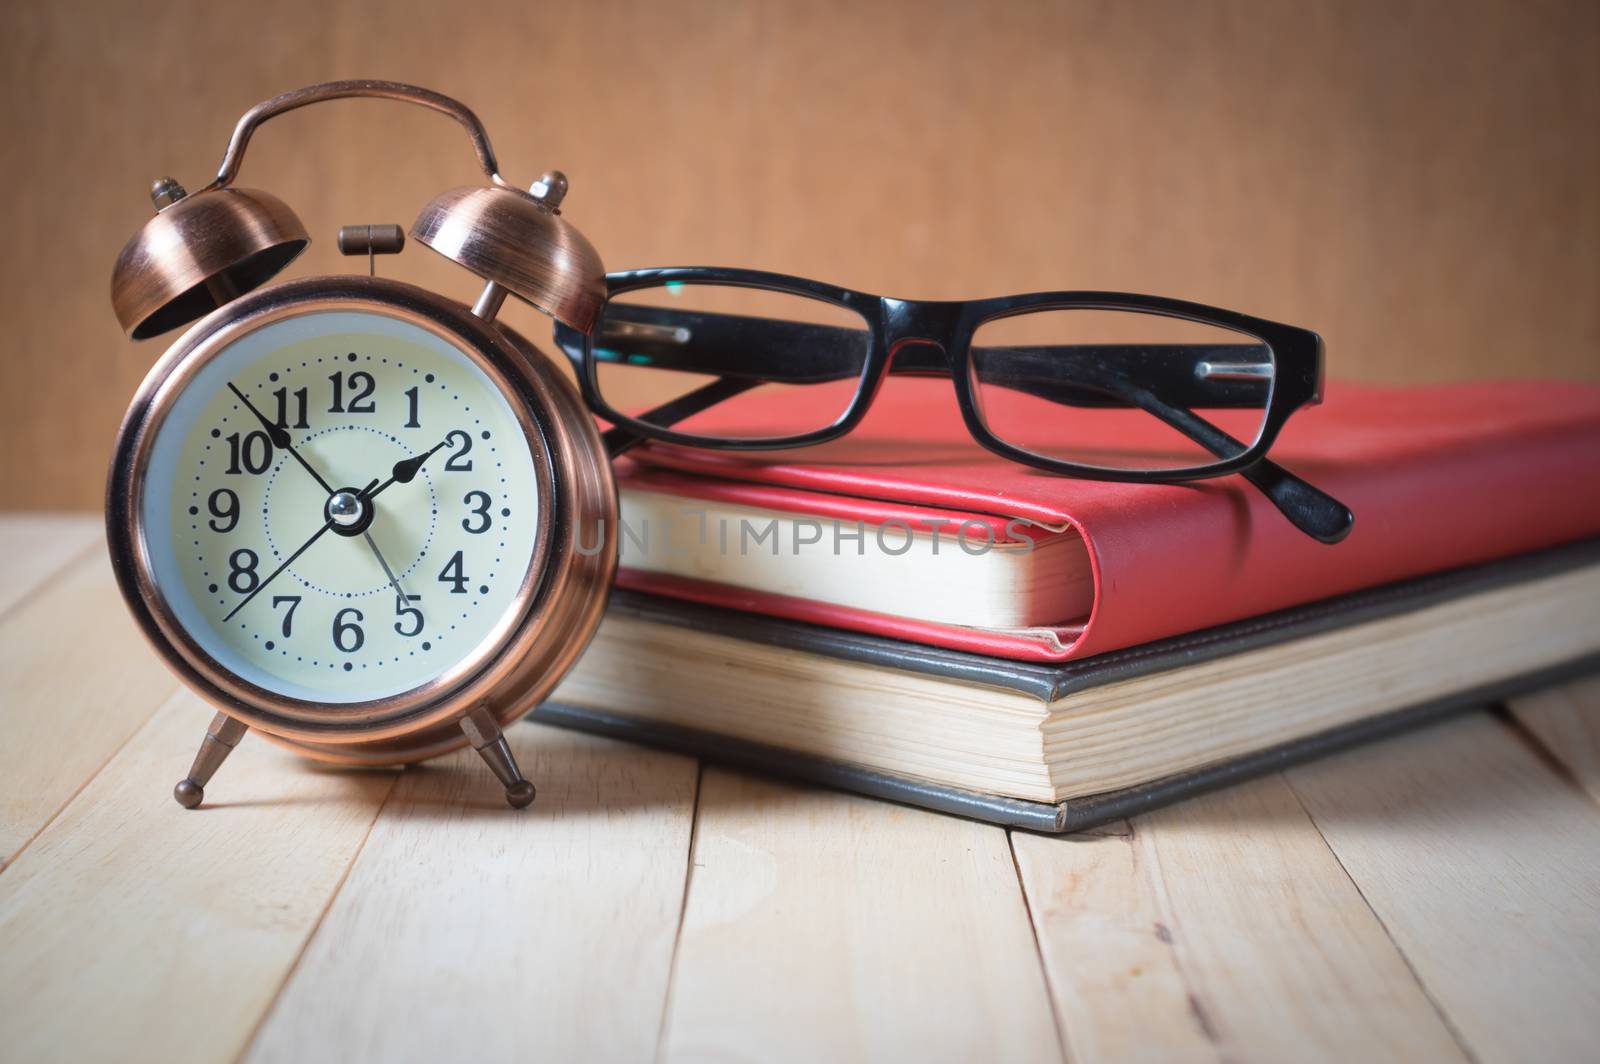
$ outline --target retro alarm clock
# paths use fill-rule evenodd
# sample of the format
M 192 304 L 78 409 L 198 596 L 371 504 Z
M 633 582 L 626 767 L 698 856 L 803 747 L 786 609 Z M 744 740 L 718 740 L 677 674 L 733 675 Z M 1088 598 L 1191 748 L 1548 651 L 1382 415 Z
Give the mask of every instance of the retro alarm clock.
M 574 329 L 590 331 L 604 297 L 604 268 L 592 245 L 559 213 L 567 179 L 549 171 L 526 191 L 504 182 L 483 125 L 463 104 L 419 87 L 351 80 L 303 88 L 260 103 L 238 121 L 215 181 L 190 195 L 169 178 L 154 185 L 156 214 L 123 249 L 111 278 L 113 307 L 128 336 L 139 340 L 194 323 L 157 362 L 136 393 L 118 434 L 108 488 L 108 537 L 115 574 L 129 609 L 162 658 L 218 709 L 174 797 L 194 809 L 216 770 L 249 729 L 313 759 L 350 764 L 412 763 L 470 744 L 483 756 L 515 808 L 534 800 L 500 729 L 538 703 L 580 655 L 599 622 L 616 564 L 616 492 L 608 456 L 578 392 L 543 354 L 495 318 L 509 293 Z M 281 199 L 233 184 L 251 136 L 263 122 L 307 104 L 347 97 L 373 97 L 433 108 L 464 126 L 487 184 L 446 191 L 422 209 L 410 236 L 486 280 L 474 307 L 372 273 L 267 283 L 309 243 L 306 230 Z M 398 226 L 353 226 L 340 230 L 341 251 L 368 256 L 400 250 L 406 239 Z

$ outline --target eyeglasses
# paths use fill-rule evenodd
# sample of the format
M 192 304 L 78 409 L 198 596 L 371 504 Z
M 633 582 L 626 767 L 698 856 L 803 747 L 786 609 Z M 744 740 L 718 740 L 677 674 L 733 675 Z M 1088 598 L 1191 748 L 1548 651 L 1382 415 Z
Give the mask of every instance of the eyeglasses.
M 876 296 L 789 276 L 740 269 L 667 268 L 609 274 L 607 302 L 590 334 L 557 324 L 556 341 L 573 362 L 587 403 L 613 425 L 606 442 L 616 454 L 646 439 L 723 450 L 783 449 L 818 444 L 843 436 L 862 420 L 885 374 L 951 378 L 963 420 L 976 442 L 993 452 L 1031 467 L 1083 479 L 1169 484 L 1240 473 L 1301 531 L 1326 544 L 1346 537 L 1354 518 L 1342 503 L 1270 461 L 1266 455 L 1291 413 L 1322 399 L 1322 342 L 1314 332 L 1226 310 L 1161 297 L 1099 292 L 1053 292 L 954 302 L 912 301 Z

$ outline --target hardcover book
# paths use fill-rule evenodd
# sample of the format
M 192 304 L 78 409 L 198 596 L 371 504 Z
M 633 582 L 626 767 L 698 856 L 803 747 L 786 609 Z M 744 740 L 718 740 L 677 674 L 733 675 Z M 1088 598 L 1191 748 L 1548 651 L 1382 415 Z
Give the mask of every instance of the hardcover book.
M 619 590 L 589 651 L 535 717 L 540 720 L 689 752 L 706 758 L 1045 833 L 1075 831 L 1438 717 L 1600 668 L 1600 541 L 1589 542 L 1373 589 L 1080 660 L 1030 663 Z
M 619 469 L 624 513 L 620 586 L 650 593 L 1017 660 L 1060 661 L 1084 658 L 1417 576 L 1492 561 L 1600 533 L 1600 388 L 1566 382 L 1507 382 L 1404 388 L 1332 385 L 1325 403 L 1292 419 L 1272 458 L 1349 504 L 1357 519 L 1347 540 L 1330 548 L 1300 534 L 1235 477 L 1175 486 L 1083 481 L 1032 470 L 987 453 L 969 439 L 943 381 L 892 377 L 862 425 L 840 441 L 799 451 L 749 454 L 647 445 Z

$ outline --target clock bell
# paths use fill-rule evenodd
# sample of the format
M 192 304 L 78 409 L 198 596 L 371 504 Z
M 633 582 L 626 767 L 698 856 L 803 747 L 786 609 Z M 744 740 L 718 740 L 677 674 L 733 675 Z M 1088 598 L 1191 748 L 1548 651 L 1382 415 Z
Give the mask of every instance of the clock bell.
M 112 308 L 131 339 L 146 339 L 192 322 L 270 280 L 302 252 L 311 238 L 288 205 L 268 192 L 234 186 L 252 135 L 267 120 L 307 105 L 343 98 L 370 97 L 410 103 L 446 114 L 464 127 L 488 185 L 458 187 L 440 194 L 421 211 L 410 236 L 488 281 L 474 312 L 491 319 L 509 292 L 562 323 L 589 332 L 605 298 L 604 265 L 591 243 L 559 213 L 569 182 L 558 170 L 545 173 L 526 192 L 504 181 L 487 134 L 477 116 L 458 101 L 421 87 L 386 81 L 354 80 L 319 84 L 280 94 L 249 109 L 236 125 L 215 180 L 192 195 L 169 176 L 155 181 L 150 194 L 158 213 L 123 247 L 112 273 Z

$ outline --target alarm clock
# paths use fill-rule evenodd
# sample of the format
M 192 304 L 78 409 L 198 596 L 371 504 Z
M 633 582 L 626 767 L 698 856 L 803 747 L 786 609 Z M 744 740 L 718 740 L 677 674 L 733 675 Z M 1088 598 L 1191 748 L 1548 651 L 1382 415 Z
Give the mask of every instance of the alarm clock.
M 567 326 L 588 332 L 604 298 L 604 267 L 590 243 L 559 213 L 567 179 L 552 170 L 524 191 L 503 181 L 486 132 L 473 112 L 449 97 L 397 82 L 351 81 L 312 86 L 273 98 L 246 112 L 235 128 L 216 180 L 192 195 L 165 178 L 151 192 L 158 212 L 123 249 L 112 276 L 112 305 L 127 335 L 138 340 L 190 325 L 150 371 L 133 399 L 117 437 L 107 493 L 107 538 L 118 585 L 133 616 L 160 656 L 218 710 L 174 796 L 185 808 L 199 807 L 208 781 L 248 730 L 320 761 L 375 765 L 406 764 L 469 745 L 478 750 L 519 809 L 534 800 L 500 729 L 537 705 L 581 654 L 599 622 L 616 564 L 617 497 L 608 454 L 576 389 L 545 355 L 495 318 L 507 295 L 517 296 Z M 269 283 L 310 240 L 294 213 L 276 196 L 233 185 L 253 130 L 272 117 L 309 104 L 346 97 L 375 97 L 428 107 L 463 125 L 488 183 L 447 191 L 422 209 L 410 236 L 487 281 L 473 307 L 373 273 L 372 260 L 406 244 L 399 226 L 354 226 L 340 230 L 341 251 L 368 256 L 368 273 Z

